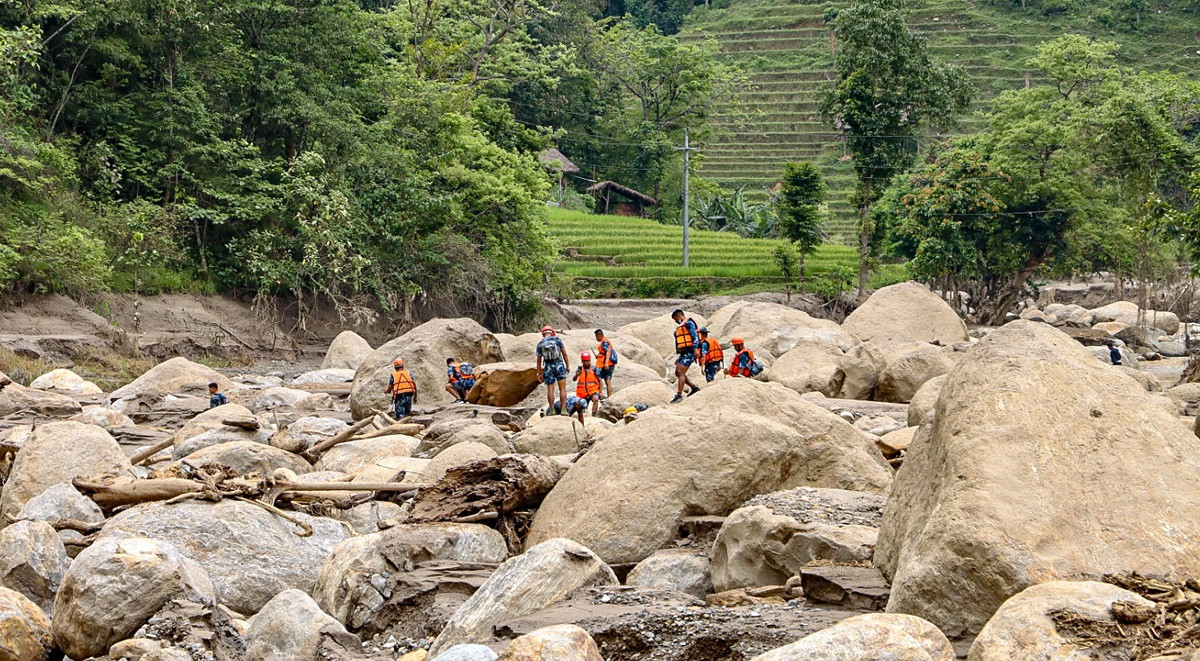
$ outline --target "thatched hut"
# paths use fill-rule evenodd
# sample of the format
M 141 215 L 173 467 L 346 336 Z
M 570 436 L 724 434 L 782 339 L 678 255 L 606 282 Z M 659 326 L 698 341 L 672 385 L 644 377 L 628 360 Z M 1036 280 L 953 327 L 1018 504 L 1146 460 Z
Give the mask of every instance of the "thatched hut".
M 539 160 L 544 168 L 559 175 L 559 185 L 565 187 L 569 185 L 569 179 L 570 175 L 580 172 L 580 168 L 571 161 L 563 154 L 555 148 L 551 148 L 546 150 L 539 155 Z
M 648 208 L 656 207 L 659 203 L 657 199 L 633 189 L 611 181 L 601 181 L 587 188 L 586 192 L 595 196 L 597 200 L 603 202 L 603 209 L 602 213 L 629 216 L 645 216 Z M 615 194 L 617 201 L 612 199 Z

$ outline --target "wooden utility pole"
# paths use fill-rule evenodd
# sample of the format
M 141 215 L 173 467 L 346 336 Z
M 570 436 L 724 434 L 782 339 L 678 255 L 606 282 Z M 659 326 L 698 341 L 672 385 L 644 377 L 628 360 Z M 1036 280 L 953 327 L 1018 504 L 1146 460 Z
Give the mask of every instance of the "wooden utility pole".
M 690 238 L 689 234 L 690 218 L 690 154 L 692 150 L 690 146 L 690 134 L 689 129 L 685 127 L 684 134 L 684 145 L 681 150 L 684 154 L 683 231 L 683 254 L 682 263 L 683 267 L 688 268 L 690 264 Z

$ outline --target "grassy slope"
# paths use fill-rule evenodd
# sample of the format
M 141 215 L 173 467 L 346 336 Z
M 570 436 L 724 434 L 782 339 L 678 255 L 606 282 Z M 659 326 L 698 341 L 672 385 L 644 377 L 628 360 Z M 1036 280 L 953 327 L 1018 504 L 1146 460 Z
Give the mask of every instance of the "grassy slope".
M 718 120 L 721 129 L 704 144 L 701 174 L 728 187 L 745 186 L 748 192 L 762 190 L 776 181 L 786 160 L 808 160 L 820 163 L 831 189 L 832 234 L 844 242 L 852 232 L 853 220 L 847 198 L 853 183 L 852 169 L 843 159 L 840 138 L 817 115 L 818 100 L 834 79 L 829 32 L 821 18 L 826 8 L 846 6 L 847 1 L 829 2 L 794 0 L 733 0 L 729 8 L 709 10 L 697 9 L 681 37 L 685 39 L 716 39 L 727 59 L 746 68 L 758 89 L 747 98 L 752 117 L 745 127 Z M 1072 31 L 1122 43 L 1121 60 L 1124 65 L 1153 70 L 1200 71 L 1200 15 L 1184 12 L 1174 0 L 1153 2 L 1136 32 L 1105 30 L 1087 9 L 1077 9 L 1067 15 L 1044 17 L 1033 10 L 1007 9 L 968 0 L 911 0 L 913 28 L 926 36 L 935 55 L 963 66 L 972 77 L 979 94 L 974 107 L 979 110 L 1000 91 L 1025 86 L 1025 62 L 1038 44 Z M 980 118 L 968 115 L 951 134 L 962 134 L 980 126 Z

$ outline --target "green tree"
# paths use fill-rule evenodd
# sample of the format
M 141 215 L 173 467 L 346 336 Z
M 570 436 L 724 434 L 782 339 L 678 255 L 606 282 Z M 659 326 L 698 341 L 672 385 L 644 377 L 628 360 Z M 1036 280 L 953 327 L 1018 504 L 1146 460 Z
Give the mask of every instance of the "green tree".
M 802 288 L 805 280 L 805 258 L 816 250 L 826 238 L 824 205 L 826 186 L 816 165 L 809 162 L 789 162 L 784 165 L 782 184 L 777 201 L 780 236 L 795 244 L 799 254 L 799 277 Z
M 923 39 L 908 28 L 909 13 L 902 0 L 862 0 L 839 12 L 832 24 L 839 47 L 835 60 L 838 82 L 821 102 L 821 113 L 843 132 L 858 182 L 851 200 L 857 211 L 859 262 L 859 298 L 865 297 L 872 246 L 871 206 L 894 179 L 911 165 L 923 127 L 948 124 L 969 105 L 970 93 L 966 75 L 957 67 L 933 60 Z
M 787 304 L 791 302 L 792 288 L 798 274 L 798 266 L 803 256 L 798 256 L 796 248 L 791 243 L 785 243 L 776 247 L 773 253 L 774 260 L 779 268 L 785 283 L 785 292 Z

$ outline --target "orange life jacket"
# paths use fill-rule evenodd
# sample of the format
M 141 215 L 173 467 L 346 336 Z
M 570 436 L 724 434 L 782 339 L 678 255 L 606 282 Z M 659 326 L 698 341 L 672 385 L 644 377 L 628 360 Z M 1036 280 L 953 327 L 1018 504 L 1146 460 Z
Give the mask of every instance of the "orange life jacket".
M 613 365 L 610 360 L 610 353 L 612 350 L 612 346 L 611 341 L 605 338 L 597 345 L 596 352 L 596 367 L 600 369 L 606 369 Z M 609 349 L 605 350 L 603 345 L 607 342 L 609 345 Z
M 751 377 L 749 364 L 754 362 L 755 358 L 753 353 L 750 349 L 746 348 L 736 354 L 733 359 L 730 371 L 730 376 L 738 376 Z M 748 360 L 746 366 L 740 366 L 740 359 L 743 354 L 748 355 Z
M 723 351 L 718 340 L 710 337 L 706 340 L 701 341 L 707 343 L 707 351 L 702 355 L 701 360 L 702 364 L 713 364 L 723 362 Z
M 694 349 L 694 345 L 691 334 L 688 328 L 688 323 L 690 319 L 678 325 L 674 332 L 675 348 L 677 353 L 689 353 Z
M 582 399 L 589 398 L 600 393 L 601 389 L 601 381 L 597 375 L 594 368 L 586 367 L 581 367 L 579 377 L 577 383 L 576 396 Z
M 453 384 L 460 380 L 462 376 L 459 370 L 459 363 L 451 363 L 449 368 L 450 372 L 449 371 L 448 377 L 449 383 Z
M 392 372 L 392 384 L 391 395 L 416 394 L 416 386 L 408 370 L 403 369 Z

